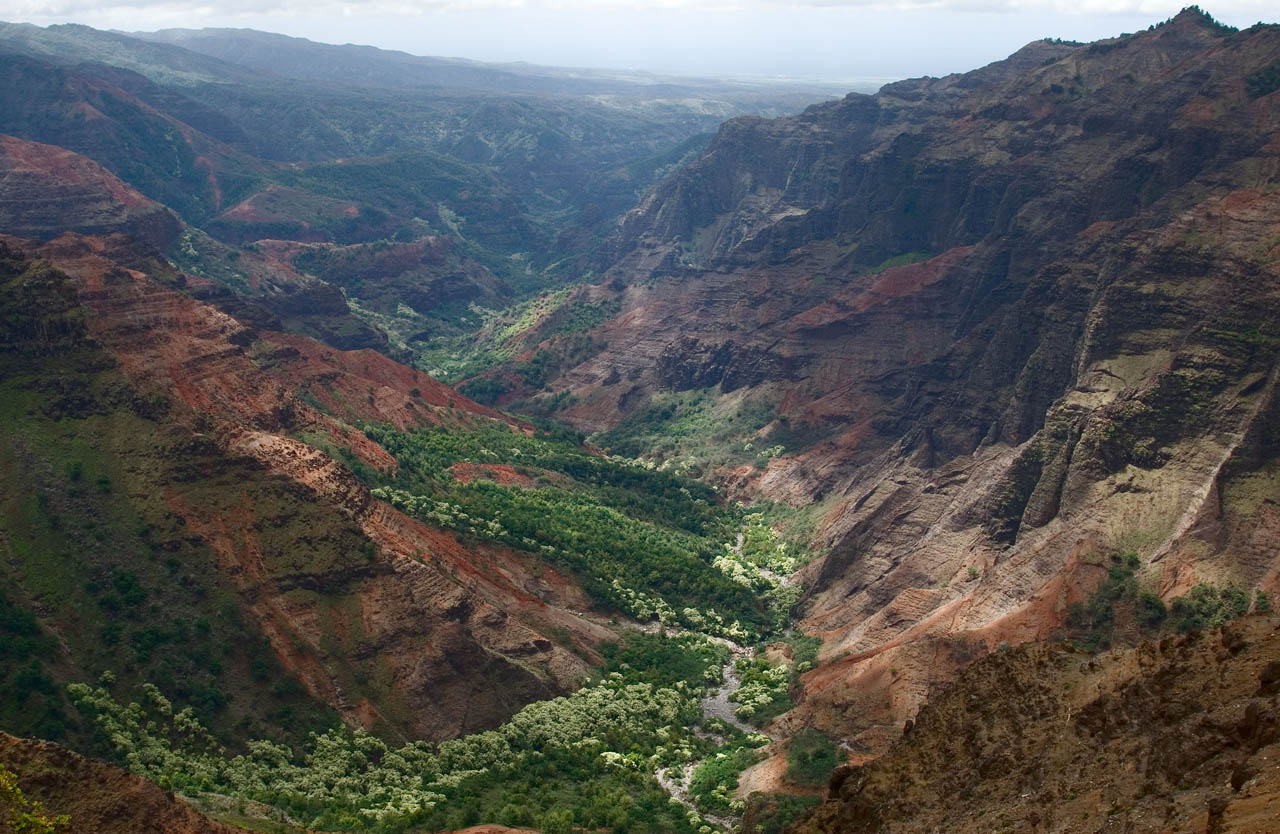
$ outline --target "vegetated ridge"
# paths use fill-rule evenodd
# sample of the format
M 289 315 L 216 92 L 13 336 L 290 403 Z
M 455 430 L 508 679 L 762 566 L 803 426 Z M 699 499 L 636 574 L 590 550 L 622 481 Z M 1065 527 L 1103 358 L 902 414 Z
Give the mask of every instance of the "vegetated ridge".
M 158 260 L 141 258 L 129 238 L 64 236 L 34 251 L 10 242 L 6 255 L 6 469 L 31 490 L 6 498 L 6 541 L 17 598 L 39 600 L 45 626 L 64 636 L 64 650 L 44 659 L 78 677 L 105 668 L 159 669 L 188 689 L 216 668 L 205 707 L 214 715 L 251 717 L 257 726 L 255 690 L 310 695 L 354 723 L 397 735 L 445 737 L 495 724 L 526 701 L 576 687 L 588 664 L 569 648 L 575 638 L 592 645 L 608 633 L 569 614 L 563 606 L 576 595 L 574 583 L 508 550 L 468 547 L 381 504 L 333 455 L 345 456 L 350 466 L 393 466 L 392 457 L 345 421 L 374 420 L 403 427 L 497 418 L 439 383 L 371 351 L 345 355 L 301 337 L 256 330 L 174 288 L 184 278 Z M 245 629 L 254 639 L 232 642 L 216 661 L 203 649 L 212 628 Z M 245 673 L 257 681 L 240 698 L 218 685 L 220 676 Z M 536 574 L 555 607 L 525 588 Z M 539 630 L 562 629 L 564 646 L 548 641 Z M 274 662 L 289 670 L 284 680 L 270 680 Z M 183 643 L 198 674 L 184 669 Z

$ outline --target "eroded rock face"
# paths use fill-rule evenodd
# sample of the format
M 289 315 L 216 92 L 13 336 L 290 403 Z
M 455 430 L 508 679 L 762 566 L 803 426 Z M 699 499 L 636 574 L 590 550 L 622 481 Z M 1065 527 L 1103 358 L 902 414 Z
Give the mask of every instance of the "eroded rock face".
M 1271 681 L 1280 639 L 1276 617 L 1251 617 L 1215 631 L 1163 640 L 1095 657 L 1062 644 L 1037 644 L 1000 652 L 975 663 L 919 715 L 885 755 L 860 767 L 841 767 L 832 776 L 827 802 L 791 830 L 794 834 L 896 832 L 987 832 L 1000 828 L 1062 832 L 1093 832 L 1112 829 L 1139 832 L 1266 832 L 1274 829 L 1280 794 L 1280 708 Z
M 163 417 L 190 438 L 174 455 L 181 465 L 158 469 L 143 479 L 188 532 L 209 546 L 245 609 L 283 663 L 315 697 L 335 708 L 344 719 L 393 737 L 443 739 L 495 726 L 530 701 L 569 692 L 585 677 L 594 647 L 611 632 L 572 613 L 589 607 L 578 585 L 530 557 L 499 547 L 465 547 L 451 534 L 427 526 L 374 499 L 348 468 L 295 436 L 319 436 L 375 467 L 395 467 L 395 459 L 345 420 L 386 422 L 402 428 L 500 418 L 445 386 L 372 350 L 341 352 L 299 336 L 257 330 L 175 288 L 171 269 L 157 261 L 144 269 L 125 267 L 134 243 L 128 238 L 66 235 L 32 251 L 73 279 L 86 330 L 144 396 L 161 396 Z
M 799 505 L 825 501 L 819 536 L 831 555 L 805 569 L 804 630 L 824 636 L 820 667 L 805 677 L 805 702 L 782 722 L 813 724 L 877 748 L 878 725 L 900 724 L 954 671 L 999 643 L 1048 637 L 1100 578 L 1109 552 L 1135 550 L 1143 559 L 1139 580 L 1168 598 L 1204 581 L 1275 590 L 1280 580 L 1280 551 L 1262 542 L 1276 523 L 1274 414 L 1280 351 L 1280 272 L 1277 268 L 1280 95 L 1251 96 L 1246 79 L 1280 61 L 1280 30 L 1266 26 L 1231 34 L 1190 10 L 1149 32 L 1086 46 L 1041 42 L 969 75 L 901 82 L 781 120 L 738 119 L 726 125 L 704 155 L 655 189 L 624 222 L 600 294 L 619 298 L 622 311 L 593 334 L 608 348 L 567 373 L 553 387 L 575 395 L 564 414 L 584 430 L 608 429 L 645 406 L 654 392 L 713 385 L 776 407 L 776 419 L 745 441 L 791 444 L 764 469 L 717 473 L 732 490 Z

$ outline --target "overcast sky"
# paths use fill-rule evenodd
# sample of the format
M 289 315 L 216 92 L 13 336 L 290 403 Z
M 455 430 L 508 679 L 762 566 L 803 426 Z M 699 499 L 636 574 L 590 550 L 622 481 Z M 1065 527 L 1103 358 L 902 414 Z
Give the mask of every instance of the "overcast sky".
M 248 27 L 334 43 L 361 43 L 419 54 L 572 66 L 634 69 L 715 76 L 784 76 L 869 84 L 903 77 L 964 71 L 1000 58 L 1040 36 L 1090 40 L 1141 29 L 1174 15 L 1185 2 L 1153 0 L 862 0 L 663 0 L 646 3 L 615 0 L 245 0 L 0 0 L 0 19 L 41 24 L 68 22 L 133 31 L 173 27 Z M 1274 1 L 1231 0 L 1205 6 L 1217 19 L 1238 27 L 1277 18 Z

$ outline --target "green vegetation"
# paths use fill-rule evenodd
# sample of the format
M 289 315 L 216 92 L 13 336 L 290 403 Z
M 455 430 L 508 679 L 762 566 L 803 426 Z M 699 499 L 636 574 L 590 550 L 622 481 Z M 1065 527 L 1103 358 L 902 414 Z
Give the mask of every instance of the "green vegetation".
M 793 705 L 788 692 L 792 677 L 791 668 L 785 664 L 772 665 L 762 654 L 754 658 L 739 660 L 737 664 L 741 685 L 731 696 L 732 700 L 740 705 L 734 710 L 737 717 L 761 727 Z
M 415 364 L 427 370 L 436 378 L 451 384 L 462 383 L 458 389 L 475 401 L 490 404 L 508 390 L 507 376 L 516 375 L 530 388 L 540 389 L 558 369 L 583 360 L 596 350 L 596 344 L 586 335 L 588 331 L 617 313 L 620 303 L 615 299 L 593 301 L 582 297 L 578 287 L 570 285 L 520 302 L 498 311 L 472 305 L 468 311 L 480 323 L 460 333 L 444 333 L 408 346 L 415 352 Z M 488 375 L 499 364 L 504 365 L 503 375 Z M 519 360 L 515 357 L 531 351 L 530 358 Z
M 919 263 L 929 260 L 932 256 L 929 252 L 914 251 L 899 254 L 888 258 L 877 265 L 867 270 L 866 274 L 874 275 L 891 268 Z
M 1206 584 L 1198 584 L 1184 596 L 1174 598 L 1169 607 L 1169 618 L 1172 625 L 1178 632 L 1183 633 L 1219 626 L 1248 612 L 1250 607 L 1248 595 L 1243 591 L 1234 587 L 1219 588 Z M 1259 599 L 1265 600 L 1265 595 Z
M 798 565 L 798 558 L 792 552 L 787 542 L 783 541 L 771 523 L 767 521 L 765 512 L 758 511 L 747 514 L 744 518 L 742 549 L 742 555 L 747 562 L 782 575 L 793 573 Z
M 56 652 L 56 642 L 43 631 L 32 612 L 16 607 L 0 590 L 0 692 L 5 696 L 0 703 L 0 717 L 4 727 L 44 738 L 63 738 L 67 730 L 60 690 L 46 668 L 46 662 Z
M 1080 646 L 1090 651 L 1106 650 L 1114 644 L 1118 615 L 1121 611 L 1134 622 L 1143 637 L 1152 637 L 1167 629 L 1183 633 L 1219 626 L 1250 611 L 1249 595 L 1244 591 L 1230 586 L 1224 588 L 1202 583 L 1192 588 L 1186 595 L 1172 599 L 1168 607 L 1155 593 L 1142 589 L 1135 576 L 1141 561 L 1135 552 L 1110 555 L 1107 576 L 1083 603 L 1074 603 L 1068 608 L 1067 621 L 1068 635 Z M 1254 608 L 1259 612 L 1270 611 L 1270 601 L 1265 592 L 1257 591 Z
M 730 652 L 724 645 L 712 642 L 702 635 L 687 633 L 671 636 L 628 631 L 620 643 L 607 644 L 600 649 L 606 661 L 604 671 L 606 675 L 616 672 L 623 674 L 627 679 L 670 688 L 682 682 L 689 687 L 715 686 L 721 683 L 723 666 Z
M 793 794 L 753 792 L 748 798 L 748 806 L 755 809 L 755 831 L 759 834 L 781 834 L 787 826 L 796 821 L 806 811 L 820 804 L 822 800 L 820 796 L 807 795 L 799 796 Z
M 776 407 L 765 399 L 744 399 L 743 394 L 723 395 L 715 388 L 656 394 L 648 405 L 631 415 L 612 430 L 593 436 L 590 441 L 604 449 L 626 457 L 646 457 L 662 468 L 697 477 L 722 468 L 767 461 L 787 450 L 771 442 L 757 442 L 751 438 L 776 418 Z
M 733 521 L 706 485 L 619 459 L 603 457 L 548 436 L 529 436 L 496 422 L 487 428 L 467 430 L 422 429 L 410 434 L 371 425 L 365 432 L 395 456 L 400 466 L 393 476 L 364 473 L 380 484 L 374 494 L 424 521 L 532 552 L 577 575 L 594 600 L 644 619 L 654 618 L 741 640 L 765 626 L 764 608 L 754 594 L 719 571 L 713 564 Z M 504 486 L 484 479 L 462 484 L 448 470 L 455 462 L 515 466 L 534 481 L 532 486 Z
M 264 480 L 260 472 L 224 457 L 214 445 L 168 423 L 166 400 L 156 392 L 135 390 L 84 332 L 73 284 L 64 275 L 39 264 L 22 262 L 0 246 L 0 426 L 0 480 L 24 487 L 0 492 L 0 720 L 7 731 L 66 742 L 93 752 L 92 738 L 66 699 L 63 684 L 84 675 L 112 669 L 124 684 L 153 680 L 231 742 L 258 735 L 295 741 L 333 722 L 335 714 L 312 699 L 282 667 L 257 628 L 241 617 L 238 593 L 212 550 L 188 529 L 197 517 L 177 509 L 226 510 L 249 500 L 268 519 L 293 506 L 304 516 L 260 531 L 265 552 L 282 554 L 270 566 L 284 574 L 293 560 L 341 561 L 364 540 L 286 493 L 285 485 Z M 307 555 L 285 546 L 296 523 L 327 533 Z
M 1280 89 L 1280 61 L 1276 61 L 1259 71 L 1246 78 L 1246 88 L 1249 98 L 1260 98 Z
M 784 777 L 793 784 L 808 787 L 820 787 L 826 785 L 841 758 L 837 746 L 828 735 L 812 728 L 807 728 L 791 739 L 786 748 L 787 766 Z
M 741 772 L 764 758 L 764 753 L 757 748 L 768 742 L 766 736 L 750 735 L 731 742 L 695 767 L 690 778 L 689 790 L 698 808 L 704 812 L 718 815 L 741 814 L 746 804 L 732 797 L 738 786 L 738 778 Z
M 1158 597 L 1148 592 L 1140 592 L 1135 576 L 1140 560 L 1136 554 L 1111 554 L 1107 576 L 1084 603 L 1073 603 L 1068 610 L 1066 623 L 1074 639 L 1087 650 L 1094 651 L 1109 648 L 1113 642 L 1116 620 L 1116 605 L 1122 601 L 1136 606 L 1139 622 L 1145 631 L 1153 634 L 1162 624 L 1166 615 L 1164 605 Z
M 250 741 L 245 754 L 234 756 L 224 751 L 189 709 L 176 710 L 154 685 L 142 685 L 137 702 L 123 703 L 105 686 L 71 685 L 76 704 L 114 748 L 118 760 L 136 772 L 201 801 L 224 797 L 267 804 L 317 830 L 396 832 L 408 830 L 451 830 L 482 822 L 560 829 L 581 828 L 629 832 L 698 832 L 702 819 L 670 798 L 651 774 L 704 759 L 694 777 L 700 808 L 728 810 L 727 794 L 741 769 L 757 759 L 766 737 L 733 734 L 722 747 L 694 733 L 703 683 L 714 683 L 723 653 L 695 634 L 671 638 L 632 634 L 610 652 L 611 671 L 600 682 L 568 696 L 529 705 L 497 729 L 434 745 L 417 741 L 395 748 L 362 731 L 339 728 L 311 737 L 302 752 L 267 741 Z
M 790 693 L 799 676 L 813 667 L 821 642 L 820 638 L 795 633 L 785 641 L 790 648 L 790 659 L 775 665 L 762 651 L 752 658 L 740 659 L 736 666 L 740 679 L 740 686 L 729 698 L 740 705 L 734 710 L 737 716 L 758 726 L 763 726 L 793 706 Z

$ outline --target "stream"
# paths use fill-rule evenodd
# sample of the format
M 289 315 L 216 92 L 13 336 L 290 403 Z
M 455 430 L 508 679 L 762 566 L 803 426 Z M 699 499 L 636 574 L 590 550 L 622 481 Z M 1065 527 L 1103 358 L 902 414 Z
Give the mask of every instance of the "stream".
M 735 705 L 730 701 L 730 697 L 741 685 L 740 676 L 736 668 L 737 661 L 752 656 L 751 650 L 723 638 L 707 638 L 717 643 L 730 647 L 731 653 L 722 670 L 723 684 L 716 690 L 702 698 L 701 706 L 704 718 L 717 718 L 745 733 L 759 733 L 759 729 L 744 722 L 735 713 Z
M 735 705 L 729 698 L 741 685 L 741 679 L 736 667 L 739 660 L 751 657 L 754 650 L 727 639 L 707 635 L 707 640 L 730 648 L 730 654 L 722 669 L 722 683 L 717 689 L 703 697 L 700 704 L 704 719 L 716 718 L 745 733 L 762 733 L 762 730 L 743 721 L 735 714 Z M 681 767 L 682 778 L 679 782 L 666 776 L 666 768 L 659 768 L 654 774 L 656 779 L 669 794 L 687 807 L 698 812 L 704 819 L 727 830 L 731 830 L 739 823 L 737 818 L 703 812 L 697 809 L 689 788 L 693 771 L 700 762 L 689 762 Z M 759 565 L 760 573 L 772 581 L 786 585 L 793 583 L 791 577 L 781 575 Z M 739 530 L 733 550 L 741 559 L 744 540 L 744 533 Z M 699 728 L 696 732 L 704 737 L 711 737 Z
M 761 731 L 738 718 L 734 711 L 734 705 L 729 698 L 740 686 L 740 678 L 736 666 L 737 660 L 751 656 L 751 650 L 724 638 L 708 637 L 712 642 L 729 647 L 731 652 L 722 669 L 723 683 L 713 692 L 703 697 L 701 704 L 704 719 L 717 718 L 745 733 L 760 733 Z M 668 793 L 687 807 L 698 812 L 702 818 L 727 830 L 731 830 L 739 822 L 736 818 L 704 812 L 697 808 L 689 789 L 693 772 L 699 762 L 685 763 L 681 768 L 682 779 L 678 782 L 666 776 L 666 767 L 655 770 L 655 778 Z M 710 738 L 714 737 L 697 728 L 697 734 Z

